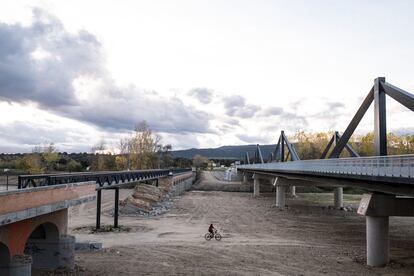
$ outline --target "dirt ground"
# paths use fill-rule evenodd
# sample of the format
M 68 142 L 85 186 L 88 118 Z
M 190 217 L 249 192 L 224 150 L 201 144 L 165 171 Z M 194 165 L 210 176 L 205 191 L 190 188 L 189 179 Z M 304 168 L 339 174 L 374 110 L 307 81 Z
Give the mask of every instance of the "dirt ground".
M 264 194 L 256 198 L 250 193 L 193 190 L 176 199 L 173 208 L 169 213 L 154 218 L 120 217 L 120 224 L 131 228 L 131 232 L 89 234 L 75 229 L 79 227 L 95 225 L 95 202 L 73 208 L 70 212 L 69 227 L 78 240 L 88 240 L 101 241 L 104 247 L 102 251 L 76 253 L 76 262 L 80 275 L 414 275 L 414 218 L 390 218 L 390 265 L 384 268 L 370 268 L 365 265 L 365 219 L 354 211 L 348 212 L 325 208 L 332 202 L 333 194 L 299 194 L 297 198 L 287 200 L 288 208 L 283 210 L 275 208 L 275 194 Z M 103 195 L 103 224 L 109 224 L 113 221 L 108 211 L 113 207 L 113 191 L 105 191 Z M 206 241 L 203 237 L 210 223 L 214 223 L 224 238 L 220 241 Z M 345 195 L 345 205 L 356 209 L 360 196 L 356 195 Z M 209 185 L 218 178 L 207 175 L 199 185 Z M 121 197 L 126 197 L 131 191 L 121 189 Z

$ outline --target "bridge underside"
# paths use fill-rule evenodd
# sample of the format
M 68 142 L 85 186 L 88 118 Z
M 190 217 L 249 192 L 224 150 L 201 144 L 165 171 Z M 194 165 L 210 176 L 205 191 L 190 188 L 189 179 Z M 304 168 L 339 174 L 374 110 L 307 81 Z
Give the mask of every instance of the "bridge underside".
M 244 169 L 243 172 L 247 174 L 258 175 L 262 178 L 274 179 L 278 177 L 290 180 L 288 186 L 310 186 L 333 187 L 351 187 L 360 188 L 368 191 L 386 193 L 388 194 L 414 196 L 414 185 L 405 180 L 396 181 L 396 179 L 381 177 L 374 177 L 354 176 L 354 178 L 349 178 L 346 176 L 334 176 L 336 177 L 320 174 L 316 174 L 292 173 L 274 172 Z
M 243 179 L 253 179 L 254 185 L 254 196 L 260 195 L 260 185 L 272 183 L 276 186 L 276 207 L 285 208 L 285 200 L 287 188 L 291 188 L 290 195 L 295 195 L 293 188 L 299 186 L 316 186 L 335 187 L 334 198 L 335 207 L 343 207 L 343 192 L 342 187 L 356 187 L 373 192 L 370 194 L 366 194 L 362 199 L 358 210 L 358 214 L 366 216 L 367 258 L 367 264 L 373 266 L 385 266 L 389 261 L 389 216 L 414 216 L 414 197 L 414 187 L 405 179 L 395 177 L 393 182 L 390 177 L 375 177 L 374 179 L 364 180 L 359 178 L 368 178 L 370 177 L 354 175 L 353 177 L 346 176 L 340 177 L 330 177 L 326 174 L 320 173 L 307 174 L 303 171 L 294 173 L 277 172 L 255 169 L 241 168 L 244 175 Z M 397 197 L 402 194 L 406 197 Z

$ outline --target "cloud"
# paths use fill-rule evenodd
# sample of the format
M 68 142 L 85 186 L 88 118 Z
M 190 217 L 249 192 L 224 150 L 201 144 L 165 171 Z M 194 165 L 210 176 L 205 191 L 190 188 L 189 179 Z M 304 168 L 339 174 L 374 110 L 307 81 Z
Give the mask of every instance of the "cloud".
M 277 116 L 282 115 L 284 111 L 283 108 L 279 107 L 270 107 L 265 109 L 259 114 L 262 116 Z
M 33 101 L 45 106 L 53 106 L 57 107 L 69 104 L 76 104 L 76 100 L 73 94 L 72 80 L 82 74 L 89 74 L 94 75 L 102 73 L 102 60 L 100 52 L 101 45 L 94 36 L 84 31 L 74 34 L 67 33 L 58 19 L 38 9 L 33 9 L 33 23 L 29 28 L 17 24 L 13 25 L 0 24 L 0 67 L 0 96 L 13 101 Z M 43 53 L 41 56 L 35 53 Z
M 251 104 L 246 104 L 246 102 L 245 98 L 241 96 L 236 95 L 234 96 L 224 97 L 223 100 L 226 114 L 230 116 L 233 116 L 243 118 L 249 118 L 254 116 L 261 108 L 260 106 Z
M 227 124 L 235 126 L 239 126 L 240 124 L 239 120 L 234 118 L 229 117 L 231 118 L 226 117 L 228 118 L 224 118 L 223 121 Z
M 0 98 L 7 101 L 23 103 L 35 103 L 42 109 L 64 116 L 105 128 L 121 130 L 130 129 L 139 122 L 145 119 L 154 130 L 169 133 L 183 133 L 190 132 L 203 133 L 210 132 L 210 115 L 185 104 L 180 100 L 174 97 L 163 97 L 152 91 L 147 91 L 133 87 L 123 87 L 117 86 L 105 68 L 105 59 L 102 53 L 102 45 L 94 35 L 85 31 L 80 31 L 76 33 L 69 33 L 57 18 L 39 9 L 33 9 L 33 25 L 27 26 L 0 23 L 0 91 Z
M 305 130 L 308 126 L 308 121 L 306 117 L 305 116 L 297 115 L 296 113 L 286 112 L 281 116 L 280 117 L 280 125 L 283 125 L 285 130 L 294 131 L 301 130 Z
M 187 94 L 195 98 L 200 102 L 204 104 L 208 104 L 212 101 L 213 95 L 213 90 L 206 88 L 192 88 Z
M 162 141 L 168 141 L 168 143 L 172 145 L 174 151 L 175 150 L 191 148 L 196 148 L 200 146 L 197 136 L 193 135 L 172 134 L 170 133 L 166 134 L 162 133 L 164 134 L 161 134 L 162 138 Z
M 341 102 L 327 102 L 326 104 L 329 110 L 330 109 L 336 109 L 345 108 L 345 104 Z
M 269 139 L 265 137 L 263 137 L 259 135 L 251 135 L 243 134 L 239 134 L 235 136 L 242 141 L 251 144 L 264 144 L 269 143 Z
M 8 124 L 0 124 L 0 152 L 30 152 L 34 147 L 44 143 L 54 142 L 60 151 L 68 151 L 89 152 L 92 144 L 96 139 L 90 137 L 91 132 L 99 136 L 99 132 L 88 129 L 84 129 L 76 128 L 76 126 L 58 125 L 53 122 L 48 123 L 44 121 L 39 123 L 19 121 Z M 106 136 L 107 140 L 111 140 L 111 137 Z

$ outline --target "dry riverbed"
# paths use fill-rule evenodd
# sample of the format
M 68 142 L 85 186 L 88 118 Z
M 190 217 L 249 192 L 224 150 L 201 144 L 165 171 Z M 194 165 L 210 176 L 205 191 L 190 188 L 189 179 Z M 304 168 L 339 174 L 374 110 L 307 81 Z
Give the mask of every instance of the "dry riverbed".
M 72 209 L 70 213 L 69 227 L 77 239 L 101 241 L 104 247 L 101 251 L 76 253 L 76 264 L 81 275 L 393 275 L 414 275 L 414 218 L 390 218 L 391 264 L 385 268 L 370 268 L 365 265 L 365 219 L 354 211 L 348 212 L 326 208 L 332 198 L 332 194 L 299 194 L 299 198 L 287 200 L 288 209 L 280 210 L 274 207 L 274 194 L 265 194 L 255 199 L 251 193 L 243 193 L 208 191 L 191 191 L 174 200 L 172 209 L 167 213 L 160 216 L 147 218 L 130 216 L 120 216 L 120 222 L 128 231 L 91 234 L 87 231 L 73 230 L 82 227 L 94 225 L 95 205 L 91 203 Z M 113 191 L 105 191 L 103 197 L 103 224 L 109 224 L 113 221 L 109 211 L 113 206 Z M 224 236 L 221 241 L 205 241 L 203 237 L 210 222 L 214 224 Z M 360 195 L 345 196 L 345 205 L 356 209 Z M 121 190 L 121 196 L 126 197 L 132 190 Z

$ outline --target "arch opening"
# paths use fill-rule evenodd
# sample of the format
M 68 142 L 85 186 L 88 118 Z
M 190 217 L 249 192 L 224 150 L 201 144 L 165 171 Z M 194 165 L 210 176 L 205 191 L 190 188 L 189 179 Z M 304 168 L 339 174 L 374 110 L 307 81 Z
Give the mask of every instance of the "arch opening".
M 32 256 L 33 261 L 32 266 L 33 269 L 50 270 L 56 269 L 59 265 L 59 231 L 56 225 L 49 223 L 44 223 L 38 226 L 33 230 L 26 243 L 24 253 Z
M 9 249 L 4 243 L 0 243 L 0 270 L 3 267 L 7 267 L 10 263 L 10 253 Z

